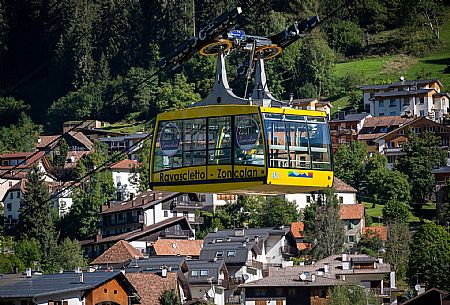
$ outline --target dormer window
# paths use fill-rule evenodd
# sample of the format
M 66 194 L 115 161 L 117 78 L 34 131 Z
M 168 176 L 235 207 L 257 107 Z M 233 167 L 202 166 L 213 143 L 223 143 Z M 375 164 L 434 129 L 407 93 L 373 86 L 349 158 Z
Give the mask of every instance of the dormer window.
M 199 275 L 199 270 L 191 270 L 191 276 L 194 277 L 198 277 Z
M 208 276 L 208 270 L 200 270 L 200 276 Z
M 235 257 L 236 255 L 236 251 L 232 250 L 233 251 L 228 251 L 227 256 L 230 257 Z
M 224 254 L 224 252 L 222 251 L 217 251 L 216 254 L 217 259 L 218 258 L 222 258 Z

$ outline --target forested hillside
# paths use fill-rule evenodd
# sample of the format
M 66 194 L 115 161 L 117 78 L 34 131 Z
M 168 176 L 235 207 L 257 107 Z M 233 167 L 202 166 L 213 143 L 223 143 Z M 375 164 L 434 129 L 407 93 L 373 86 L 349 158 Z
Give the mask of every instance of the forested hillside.
M 209 91 L 214 69 L 214 59 L 196 57 L 177 70 L 161 74 L 150 82 L 144 80 L 155 71 L 157 60 L 225 10 L 239 5 L 242 1 L 180 0 L 175 1 L 135 0 L 0 0 L 0 118 L 0 151 L 28 149 L 5 137 L 14 128 L 28 135 L 41 131 L 41 127 L 33 125 L 29 117 L 50 134 L 59 131 L 64 120 L 96 118 L 112 122 L 127 120 L 149 120 L 158 112 L 184 106 L 205 96 Z M 359 98 L 355 85 L 360 85 L 361 77 L 344 73 L 333 73 L 336 63 L 372 56 L 403 54 L 414 59 L 445 47 L 440 36 L 449 34 L 438 31 L 448 18 L 449 1 L 397 0 L 358 0 L 327 21 L 306 38 L 286 49 L 281 57 L 268 63 L 267 67 L 271 89 L 278 98 L 288 98 L 292 92 L 296 98 L 321 96 L 334 99 L 344 96 L 354 105 Z M 274 1 L 260 0 L 246 10 L 236 27 L 254 35 L 268 35 L 276 33 L 296 20 L 316 14 L 323 17 L 331 13 L 344 0 L 280 0 Z M 230 78 L 234 78 L 236 65 L 243 59 L 231 58 Z M 242 81 L 232 82 L 238 94 L 243 87 Z M 115 100 L 113 105 L 103 110 L 103 104 Z

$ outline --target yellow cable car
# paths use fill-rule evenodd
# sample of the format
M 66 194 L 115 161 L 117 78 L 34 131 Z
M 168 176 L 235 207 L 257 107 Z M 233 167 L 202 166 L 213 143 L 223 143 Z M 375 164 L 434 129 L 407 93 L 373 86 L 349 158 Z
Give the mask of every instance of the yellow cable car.
M 309 192 L 331 187 L 333 179 L 330 137 L 325 113 L 320 111 L 300 110 L 285 108 L 276 108 L 248 105 L 210 105 L 190 108 L 158 115 L 153 147 L 150 173 L 153 189 L 158 190 L 184 192 L 214 192 L 240 194 L 279 194 Z
M 333 178 L 331 144 L 326 113 L 321 111 L 291 109 L 288 102 L 279 101 L 272 96 L 268 88 L 263 62 L 280 54 L 283 46 L 292 42 L 290 35 L 279 35 L 279 44 L 273 44 L 271 39 L 255 36 L 247 36 L 241 31 L 233 31 L 229 39 L 221 39 L 204 45 L 199 51 L 204 56 L 217 55 L 216 75 L 214 86 L 210 95 L 190 108 L 159 114 L 157 117 L 151 152 L 150 181 L 152 189 L 160 191 L 247 194 L 258 194 L 265 195 L 310 192 L 320 190 L 332 186 Z M 255 68 L 255 86 L 248 98 L 237 97 L 228 84 L 225 66 L 225 54 L 233 48 L 243 51 L 250 51 L 251 66 L 247 75 Z M 287 33 L 297 33 L 293 39 L 316 24 L 317 19 L 310 19 L 309 23 L 301 23 L 305 28 L 301 31 L 297 26 Z

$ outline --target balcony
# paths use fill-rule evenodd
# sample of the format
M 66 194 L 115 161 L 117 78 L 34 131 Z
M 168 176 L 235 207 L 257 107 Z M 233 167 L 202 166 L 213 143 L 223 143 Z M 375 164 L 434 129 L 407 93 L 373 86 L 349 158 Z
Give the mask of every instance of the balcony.
M 234 296 L 234 295 L 229 297 L 225 300 L 225 304 L 242 304 L 242 297 L 239 295 Z
M 174 209 L 202 209 L 203 207 L 203 203 L 201 202 L 182 201 L 181 201 L 176 201 L 178 202 L 172 202 L 171 204 L 171 208 Z
M 392 154 L 390 155 L 397 154 L 403 154 L 403 152 L 402 147 L 393 147 L 389 148 L 383 148 L 384 153 L 387 154 Z
M 190 238 L 194 237 L 194 234 L 189 230 L 169 230 L 165 231 L 161 231 L 159 235 L 162 238 Z
M 248 260 L 246 263 L 246 265 L 247 267 L 259 270 L 263 270 L 264 268 L 264 264 L 261 262 L 253 260 Z
M 194 224 L 203 224 L 204 220 L 204 218 L 203 217 L 199 217 L 195 216 L 197 217 L 189 217 L 187 218 L 189 222 L 189 223 Z
M 119 219 L 101 219 L 100 223 L 100 227 L 107 227 L 124 225 L 140 223 L 144 223 L 144 215 L 140 215 L 138 216 L 126 217 Z
M 368 288 L 365 290 L 369 291 L 376 296 L 390 296 L 391 294 L 391 288 L 382 288 L 384 289 L 378 288 Z

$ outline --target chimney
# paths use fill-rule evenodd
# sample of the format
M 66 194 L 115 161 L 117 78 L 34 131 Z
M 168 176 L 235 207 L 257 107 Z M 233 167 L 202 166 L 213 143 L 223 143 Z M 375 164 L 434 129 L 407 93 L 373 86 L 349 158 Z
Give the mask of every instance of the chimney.
M 329 273 L 329 263 L 325 263 L 324 266 L 324 273 Z
M 131 203 L 131 207 L 134 207 L 134 200 L 132 198 Z
M 259 241 L 259 236 L 257 235 L 255 235 L 255 242 L 258 243 Z
M 79 273 L 79 281 L 80 285 L 82 283 L 84 283 L 84 275 L 82 271 Z
M 31 268 L 26 268 L 26 277 L 28 278 L 32 276 L 32 272 Z
M 313 272 L 313 274 L 311 274 L 311 282 L 315 282 L 316 280 L 316 276 Z
M 165 265 L 162 269 L 162 273 L 161 274 L 163 278 L 166 278 L 167 276 L 167 268 Z

